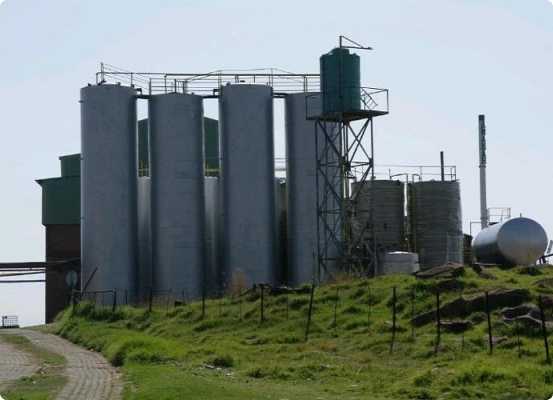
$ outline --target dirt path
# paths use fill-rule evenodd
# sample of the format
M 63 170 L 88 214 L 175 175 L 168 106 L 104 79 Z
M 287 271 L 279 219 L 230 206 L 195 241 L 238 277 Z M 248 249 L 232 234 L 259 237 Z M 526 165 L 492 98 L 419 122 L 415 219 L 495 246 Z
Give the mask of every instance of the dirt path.
M 36 345 L 47 349 L 62 355 L 67 359 L 65 374 L 68 378 L 68 382 L 58 395 L 56 399 L 81 399 L 85 400 L 108 399 L 120 399 L 122 395 L 123 383 L 120 375 L 113 366 L 111 366 L 105 358 L 99 354 L 85 349 L 57 336 L 23 329 L 1 330 L 0 334 L 19 334 L 25 336 Z M 14 351 L 9 348 L 4 349 L 5 344 L 0 341 L 0 385 L 6 381 L 16 379 L 28 375 L 32 375 L 37 368 L 31 358 L 20 352 Z M 4 359 L 4 354 L 12 354 L 14 366 Z M 4 368 L 4 363 L 9 366 Z M 22 367 L 17 368 L 18 364 Z

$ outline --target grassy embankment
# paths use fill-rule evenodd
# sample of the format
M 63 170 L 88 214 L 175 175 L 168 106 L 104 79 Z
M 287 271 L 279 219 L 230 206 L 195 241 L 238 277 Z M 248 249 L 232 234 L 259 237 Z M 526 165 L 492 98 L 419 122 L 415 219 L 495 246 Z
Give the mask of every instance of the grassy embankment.
M 120 366 L 128 382 L 124 396 L 131 399 L 167 399 L 198 398 L 221 399 L 257 398 L 294 399 L 460 399 L 475 398 L 498 399 L 547 399 L 553 394 L 553 368 L 547 361 L 541 329 L 501 323 L 498 317 L 499 308 L 493 309 L 491 315 L 493 335 L 504 339 L 495 345 L 491 356 L 487 338 L 488 326 L 485 312 L 475 311 L 456 322 L 469 323 L 468 331 L 453 333 L 441 328 L 439 342 L 435 323 L 412 327 L 411 316 L 434 310 L 436 280 L 422 280 L 409 276 L 390 276 L 346 282 L 316 288 L 309 336 L 306 341 L 306 327 L 310 293 L 309 286 L 290 294 L 264 294 L 264 319 L 262 323 L 260 291 L 239 297 L 207 301 L 205 317 L 200 302 L 177 308 L 162 308 L 149 312 L 143 309 L 121 308 L 114 311 L 84 304 L 62 314 L 56 326 L 60 335 L 102 353 L 116 366 Z M 553 287 L 535 285 L 537 281 L 553 277 L 553 267 L 546 266 L 531 274 L 525 269 L 504 270 L 492 269 L 486 280 L 467 267 L 448 290 L 441 292 L 440 303 L 500 288 L 527 288 L 528 295 L 520 301 L 526 304 L 537 304 L 538 295 L 553 296 Z M 397 312 L 395 334 L 393 326 L 394 286 L 396 290 L 395 308 Z M 546 309 L 550 319 L 552 301 Z
M 2 334 L 0 339 L 12 345 L 17 349 L 25 352 L 37 361 L 39 369 L 35 375 L 22 378 L 6 385 L 2 391 L 3 397 L 7 400 L 15 399 L 38 400 L 52 399 L 67 382 L 67 377 L 62 373 L 65 367 L 66 361 L 64 357 L 56 353 L 45 349 L 36 345 L 24 336 L 16 334 Z

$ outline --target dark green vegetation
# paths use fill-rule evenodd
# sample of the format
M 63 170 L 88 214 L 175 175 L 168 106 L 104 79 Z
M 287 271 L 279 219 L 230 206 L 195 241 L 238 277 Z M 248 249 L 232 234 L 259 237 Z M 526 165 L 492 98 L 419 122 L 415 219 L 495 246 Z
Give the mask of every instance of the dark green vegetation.
M 120 308 L 115 311 L 83 304 L 62 314 L 57 324 L 58 333 L 75 342 L 102 352 L 113 364 L 121 367 L 128 381 L 125 397 L 135 399 L 176 399 L 189 398 L 234 399 L 238 398 L 319 399 L 547 399 L 553 394 L 553 366 L 547 362 L 541 327 L 515 323 L 507 324 L 501 320 L 499 302 L 490 304 L 494 347 L 490 356 L 486 311 L 476 304 L 463 315 L 444 317 L 439 339 L 435 320 L 414 327 L 410 317 L 434 311 L 436 303 L 435 287 L 441 287 L 440 302 L 444 306 L 461 298 L 466 299 L 499 289 L 523 288 L 516 302 L 520 304 L 536 305 L 541 294 L 548 319 L 553 313 L 553 267 L 545 266 L 538 269 L 489 270 L 484 276 L 468 268 L 460 270 L 460 276 L 446 284 L 437 279 L 423 280 L 409 276 L 391 276 L 374 279 L 352 280 L 315 289 L 312 322 L 307 341 L 306 328 L 309 305 L 309 286 L 290 293 L 272 293 L 266 288 L 264 300 L 264 320 L 261 321 L 261 290 L 236 297 L 208 301 L 204 317 L 200 302 L 185 307 L 154 309 L 151 313 L 144 309 Z M 446 322 L 457 322 L 468 329 L 452 329 Z M 394 307 L 396 311 L 395 331 L 393 313 Z
M 25 377 L 11 383 L 3 390 L 2 394 L 6 400 L 17 399 L 40 400 L 53 399 L 58 392 L 67 382 L 67 378 L 63 376 L 63 372 L 66 361 L 63 356 L 40 347 L 32 343 L 24 336 L 13 334 L 0 335 L 1 340 L 9 343 L 20 350 L 24 351 L 37 360 L 40 367 L 37 374 L 29 377 Z

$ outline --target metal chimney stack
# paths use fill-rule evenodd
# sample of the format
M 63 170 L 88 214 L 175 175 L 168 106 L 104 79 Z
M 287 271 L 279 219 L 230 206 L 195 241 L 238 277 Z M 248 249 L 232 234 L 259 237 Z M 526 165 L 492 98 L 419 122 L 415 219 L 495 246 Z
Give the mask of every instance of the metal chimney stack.
M 488 225 L 487 205 L 486 192 L 486 137 L 485 115 L 479 115 L 479 152 L 480 166 L 479 164 L 480 172 L 480 191 L 481 229 L 485 229 Z

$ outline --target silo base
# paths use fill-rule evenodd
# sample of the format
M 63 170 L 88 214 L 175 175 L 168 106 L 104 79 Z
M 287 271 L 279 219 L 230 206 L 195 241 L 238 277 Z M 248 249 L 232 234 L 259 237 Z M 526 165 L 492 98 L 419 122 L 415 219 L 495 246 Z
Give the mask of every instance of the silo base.
M 378 275 L 409 274 L 413 274 L 419 271 L 419 258 L 417 253 L 403 252 L 390 252 L 388 253 L 382 253 L 377 257 L 379 258 Z

